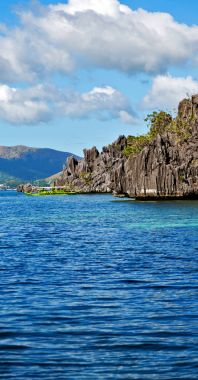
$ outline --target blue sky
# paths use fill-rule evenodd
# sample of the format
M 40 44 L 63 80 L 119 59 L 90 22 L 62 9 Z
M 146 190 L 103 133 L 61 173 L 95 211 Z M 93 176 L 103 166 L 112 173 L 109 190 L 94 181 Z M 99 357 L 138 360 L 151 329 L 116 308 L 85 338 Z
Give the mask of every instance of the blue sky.
M 184 1 L 174 0 L 134 0 L 121 2 L 114 0 L 70 0 L 69 4 L 65 1 L 45 0 L 34 2 L 8 0 L 0 3 L 0 37 L 1 41 L 0 64 L 0 127 L 1 145 L 14 145 L 21 144 L 40 147 L 49 147 L 81 154 L 84 147 L 96 146 L 100 149 L 117 138 L 121 134 L 140 134 L 146 131 L 144 120 L 145 115 L 152 110 L 164 109 L 173 113 L 179 100 L 198 91 L 198 28 L 197 24 L 198 2 L 194 0 Z

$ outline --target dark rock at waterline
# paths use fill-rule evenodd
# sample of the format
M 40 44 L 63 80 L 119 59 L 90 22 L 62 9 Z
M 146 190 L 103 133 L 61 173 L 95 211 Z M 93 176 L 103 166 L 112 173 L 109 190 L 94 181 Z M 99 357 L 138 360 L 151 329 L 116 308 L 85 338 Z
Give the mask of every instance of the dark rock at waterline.
M 17 190 L 19 192 L 31 193 L 33 189 L 33 186 L 31 184 L 27 183 L 28 184 L 24 184 L 18 185 Z
M 29 194 L 38 192 L 41 188 L 37 186 L 35 186 L 29 183 L 25 184 L 18 185 L 17 190 L 19 192 L 27 193 Z

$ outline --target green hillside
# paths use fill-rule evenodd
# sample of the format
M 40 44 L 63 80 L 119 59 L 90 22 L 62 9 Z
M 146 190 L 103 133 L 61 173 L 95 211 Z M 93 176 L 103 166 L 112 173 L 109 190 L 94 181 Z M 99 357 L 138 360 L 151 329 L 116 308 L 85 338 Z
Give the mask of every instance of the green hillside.
M 12 184 L 13 183 L 19 183 L 25 181 L 34 181 L 52 176 L 53 174 L 61 171 L 66 163 L 67 157 L 73 154 L 68 152 L 63 152 L 51 149 L 45 148 L 34 148 L 22 146 L 8 147 L 0 146 L 0 183 Z

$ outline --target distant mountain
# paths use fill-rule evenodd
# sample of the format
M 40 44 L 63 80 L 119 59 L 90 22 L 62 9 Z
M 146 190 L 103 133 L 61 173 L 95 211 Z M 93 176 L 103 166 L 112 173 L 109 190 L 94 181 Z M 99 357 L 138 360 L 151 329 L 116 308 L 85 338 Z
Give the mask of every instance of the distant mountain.
M 15 181 L 17 182 L 24 181 L 33 181 L 46 178 L 51 176 L 55 173 L 61 171 L 66 162 L 67 157 L 72 155 L 72 153 L 55 150 L 47 148 L 35 148 L 24 146 L 14 146 L 12 147 L 0 146 L 0 182 L 3 183 Z M 73 155 L 78 158 L 80 157 Z

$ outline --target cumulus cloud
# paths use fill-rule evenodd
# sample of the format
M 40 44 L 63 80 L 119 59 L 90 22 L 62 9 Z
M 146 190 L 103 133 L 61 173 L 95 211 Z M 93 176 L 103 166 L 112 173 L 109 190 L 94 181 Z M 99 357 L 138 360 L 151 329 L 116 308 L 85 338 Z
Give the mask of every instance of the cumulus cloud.
M 55 72 L 67 74 L 73 71 L 77 68 L 96 67 L 119 70 L 129 73 L 137 72 L 160 73 L 166 70 L 171 65 L 179 65 L 196 59 L 198 50 L 198 27 L 178 23 L 169 14 L 157 12 L 153 13 L 140 9 L 135 11 L 116 0 L 69 0 L 68 4 L 62 3 L 56 5 L 38 6 L 36 10 L 28 9 L 19 11 L 20 25 L 14 29 L 1 29 L 0 40 L 1 47 L 0 56 L 0 80 L 15 82 L 22 80 L 32 81 L 39 77 Z
M 170 75 L 159 75 L 154 78 L 151 90 L 149 92 L 144 98 L 143 104 L 145 108 L 150 109 L 167 109 L 171 111 L 176 108 L 179 102 L 184 98 L 192 95 L 198 92 L 198 82 L 190 76 L 186 77 L 174 77 Z
M 0 117 L 1 119 L 13 124 L 34 124 L 42 122 L 46 122 L 58 116 L 73 118 L 83 118 L 94 117 L 100 120 L 106 120 L 114 118 L 120 119 L 124 123 L 134 123 L 135 119 L 135 116 L 127 100 L 124 95 L 115 89 L 109 86 L 103 87 L 94 87 L 91 91 L 83 93 L 59 90 L 51 86 L 50 87 L 42 85 L 35 86 L 28 88 L 19 89 L 2 84 L 0 87 Z
M 39 122 L 45 122 L 57 116 L 76 118 L 96 117 L 100 120 L 115 118 L 126 124 L 132 124 L 136 122 L 136 117 L 126 97 L 119 91 L 109 86 L 95 87 L 90 91 L 83 93 L 75 91 L 65 91 L 44 85 L 35 85 L 35 83 L 48 83 L 50 79 L 53 83 L 53 75 L 59 74 L 68 75 L 78 69 L 96 68 L 115 69 L 127 73 L 145 72 L 156 75 L 151 89 L 144 99 L 144 108 L 172 108 L 188 93 L 198 92 L 197 83 L 192 77 L 182 78 L 174 78 L 169 75 L 162 75 L 171 66 L 194 62 L 198 62 L 198 26 L 189 26 L 176 22 L 170 14 L 146 11 L 142 9 L 134 10 L 117 0 L 69 0 L 68 2 L 53 4 L 45 6 L 38 3 L 33 7 L 21 8 L 18 12 L 19 21 L 16 27 L 0 26 L 0 102 L 0 118 L 14 124 L 35 124 Z M 24 84 L 25 88 L 18 88 L 19 84 Z
M 18 89 L 10 87 L 6 85 L 0 85 L 0 118 L 13 124 L 32 124 L 40 122 L 45 122 L 50 120 L 52 114 L 48 104 L 44 99 L 45 95 L 45 91 L 43 86 L 37 86 L 30 89 Z
M 64 114 L 70 117 L 79 118 L 94 116 L 101 120 L 105 120 L 113 118 L 120 118 L 122 122 L 127 123 L 122 117 L 122 112 L 129 114 L 131 124 L 134 123 L 135 118 L 134 113 L 131 108 L 127 100 L 123 94 L 110 86 L 105 87 L 95 87 L 90 91 L 86 93 L 81 94 L 76 92 L 74 93 L 68 94 L 64 97 L 59 106 Z

